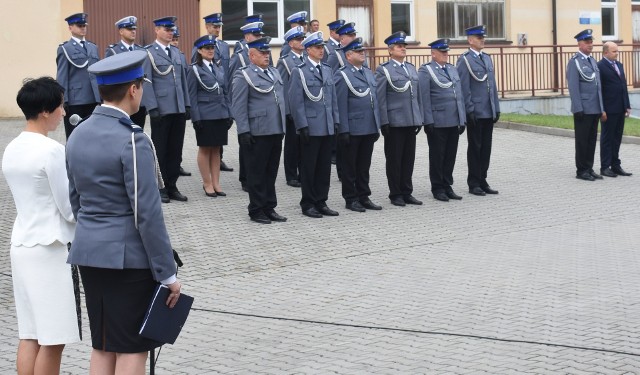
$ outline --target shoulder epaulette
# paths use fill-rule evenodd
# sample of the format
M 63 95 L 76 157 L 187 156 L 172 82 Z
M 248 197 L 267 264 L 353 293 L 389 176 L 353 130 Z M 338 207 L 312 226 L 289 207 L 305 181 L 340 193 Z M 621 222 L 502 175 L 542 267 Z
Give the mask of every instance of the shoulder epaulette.
M 133 45 L 136 47 L 143 48 L 141 45 L 135 44 Z
M 468 55 L 470 52 L 470 50 L 467 50 L 460 55 Z
M 322 62 L 321 63 L 321 64 L 330 68 L 332 67 L 327 63 L 323 62 Z
M 107 47 L 111 48 L 114 48 L 117 44 L 111 44 Z
M 66 41 L 65 41 L 59 44 L 59 46 L 61 46 L 69 42 L 68 40 Z
M 405 65 L 406 64 L 410 65 L 415 66 L 415 65 L 408 61 L 405 61 Z
M 85 42 L 95 45 L 96 45 L 94 42 L 86 40 Z
M 339 67 L 338 70 L 343 70 L 347 68 L 346 64 L 345 66 Z
M 248 66 L 242 66 L 244 67 L 239 67 L 238 70 L 244 70 L 248 68 Z
M 197 62 L 194 62 L 189 65 L 193 66 L 197 65 Z
M 305 66 L 306 63 L 303 61 L 302 63 L 295 65 L 300 68 Z
M 379 65 L 381 66 L 385 66 L 389 64 L 390 62 L 391 61 L 387 61 Z
M 149 44 L 143 47 L 143 48 L 148 49 L 153 46 L 153 42 L 152 44 Z
M 289 54 L 285 54 L 283 55 L 279 58 L 280 59 L 278 60 L 283 59 L 289 56 Z

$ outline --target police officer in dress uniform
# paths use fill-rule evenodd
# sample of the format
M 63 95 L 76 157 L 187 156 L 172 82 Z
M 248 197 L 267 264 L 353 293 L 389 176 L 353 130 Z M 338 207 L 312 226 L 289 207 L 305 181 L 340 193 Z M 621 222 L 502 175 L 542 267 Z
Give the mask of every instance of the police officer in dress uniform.
M 376 96 L 376 83 L 375 78 L 371 70 L 363 66 L 365 57 L 362 38 L 357 38 L 341 49 L 345 54 L 346 62 L 345 66 L 335 73 L 334 77 L 339 113 L 339 127 L 338 146 L 341 150 L 342 164 L 342 195 L 345 200 L 347 209 L 358 212 L 364 212 L 368 209 L 381 211 L 382 207 L 370 201 L 369 173 L 374 145 L 379 138 L 380 120 L 378 102 Z
M 432 194 L 436 200 L 445 201 L 452 199 L 463 199 L 452 190 L 453 176 L 459 137 L 464 132 L 466 119 L 464 99 L 460 82 L 460 78 L 455 67 L 447 63 L 449 50 L 448 39 L 439 39 L 429 44 L 432 54 L 432 61 L 421 66 L 418 72 L 424 122 L 424 129 L 428 139 L 429 149 L 429 171 Z
M 304 215 L 314 218 L 320 218 L 324 216 L 339 216 L 338 212 L 330 209 L 327 205 L 331 171 L 331 158 L 330 149 L 331 141 L 339 125 L 338 121 L 339 117 L 334 82 L 331 69 L 328 65 L 321 62 L 324 51 L 324 42 L 322 32 L 317 32 L 306 37 L 302 43 L 305 48 L 306 56 L 303 62 L 292 70 L 289 92 L 289 100 L 291 111 L 296 128 L 300 136 L 300 141 L 302 197 L 300 204 Z
M 291 112 L 291 107 L 288 96 L 285 98 L 286 118 L 286 130 L 284 145 L 284 168 L 286 181 L 287 185 L 294 187 L 301 187 L 299 172 L 300 167 L 299 138 L 295 130 L 295 126 Z M 285 93 L 288 93 L 290 84 L 292 70 L 303 62 L 304 49 L 301 42 L 305 39 L 305 32 L 303 26 L 295 26 L 285 33 L 284 38 L 290 48 L 290 52 L 279 59 L 276 67 L 284 82 L 285 89 Z
M 277 70 L 269 65 L 270 48 L 269 43 L 271 38 L 266 37 L 248 42 L 250 64 L 236 71 L 233 80 L 232 105 L 231 112 L 236 121 L 239 141 L 242 146 L 247 174 L 247 185 L 249 192 L 249 215 L 252 221 L 263 224 L 269 224 L 273 221 L 283 222 L 288 219 L 276 213 L 277 200 L 275 186 L 282 148 L 282 141 L 285 130 L 285 98 L 283 81 Z
M 337 49 L 335 49 L 335 53 L 332 53 L 328 58 L 327 62 L 330 66 L 334 72 L 345 65 L 346 61 L 344 53 L 345 52 L 340 49 L 344 46 L 352 42 L 356 37 L 357 33 L 354 22 L 348 22 L 350 23 L 345 23 L 336 30 L 337 35 L 338 34 L 340 43 Z M 363 66 L 368 67 L 367 59 L 365 54 L 365 61 Z
M 97 104 L 101 101 L 95 77 L 89 74 L 88 67 L 97 62 L 99 58 L 97 46 L 93 43 L 85 40 L 87 29 L 87 13 L 77 13 L 65 18 L 71 33 L 71 39 L 58 46 L 56 59 L 57 67 L 57 81 L 64 89 L 64 103 L 65 109 L 64 126 L 67 139 L 75 127 L 69 123 L 69 119 L 74 113 L 84 118 L 90 115 Z
M 176 184 L 179 176 L 186 122 L 190 109 L 190 104 L 185 73 L 184 58 L 179 49 L 170 44 L 173 38 L 176 16 L 157 18 L 153 21 L 155 25 L 156 40 L 146 47 L 148 58 L 145 64 L 145 72 L 153 83 L 145 85 L 143 101 L 149 113 L 152 131 L 151 133 L 163 179 L 166 187 L 160 190 L 162 203 L 168 203 L 172 200 L 187 201 L 187 197 L 180 193 Z
M 142 46 L 135 44 L 135 40 L 137 32 L 137 18 L 134 16 L 127 16 L 117 21 L 115 25 L 118 29 L 121 38 L 120 42 L 108 46 L 105 52 L 105 58 L 119 53 L 128 52 L 136 50 L 145 50 Z M 142 105 L 138 112 L 132 115 L 131 116 L 132 121 L 143 129 L 146 121 L 146 108 Z
M 308 12 L 304 11 L 300 11 L 293 14 L 288 17 L 287 16 L 287 20 L 290 24 L 290 28 L 294 28 L 299 26 L 303 28 L 305 35 L 307 31 L 307 19 Z M 286 42 L 282 47 L 280 53 L 280 57 L 290 53 L 291 48 Z
M 406 32 L 399 31 L 386 38 L 384 42 L 388 45 L 390 60 L 379 65 L 376 70 L 377 97 L 380 110 L 381 130 L 384 137 L 384 149 L 386 161 L 386 173 L 390 192 L 389 197 L 392 204 L 396 206 L 415 205 L 423 204 L 412 195 L 413 189 L 412 177 L 414 168 L 416 145 L 416 136 L 420 130 L 423 120 L 422 110 L 420 106 L 420 93 L 418 83 L 418 75 L 415 66 L 406 60 Z
M 602 116 L 605 121 L 600 78 L 600 71 L 594 58 L 590 56 L 593 49 L 592 29 L 586 29 L 575 35 L 579 50 L 568 62 L 566 72 L 571 102 L 571 111 L 574 117 L 575 141 L 576 178 L 591 182 L 597 179 L 602 179 L 602 176 L 594 172 L 593 167 L 597 136 L 598 122 Z
M 335 53 L 335 51 L 339 46 L 339 36 L 336 31 L 340 27 L 345 24 L 345 20 L 341 19 L 338 19 L 327 24 L 329 29 L 330 37 L 326 40 L 325 49 L 325 53 L 323 57 L 323 62 L 327 63 L 328 59 L 331 54 Z
M 479 25 L 466 29 L 467 39 L 470 45 L 470 49 L 461 55 L 456 64 L 460 78 L 465 101 L 467 124 L 467 131 L 468 147 L 467 151 L 468 173 L 467 183 L 471 194 L 481 196 L 488 194 L 498 194 L 498 191 L 491 188 L 487 181 L 487 172 L 489 168 L 492 144 L 492 136 L 494 124 L 499 120 L 500 111 L 494 67 L 490 56 L 482 51 L 485 41 L 486 29 L 485 25 Z

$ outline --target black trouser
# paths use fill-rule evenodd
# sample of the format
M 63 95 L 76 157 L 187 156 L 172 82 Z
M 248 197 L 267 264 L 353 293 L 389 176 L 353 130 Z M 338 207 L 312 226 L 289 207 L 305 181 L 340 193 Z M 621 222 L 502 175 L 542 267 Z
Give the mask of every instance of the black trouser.
M 448 192 L 452 191 L 453 177 L 453 172 L 455 164 L 459 137 L 457 125 L 452 127 L 440 127 L 434 128 L 432 132 L 427 135 L 429 147 L 429 173 L 432 193 Z
M 290 116 L 287 116 L 286 125 L 286 132 L 284 140 L 284 168 L 286 181 L 296 180 L 300 179 L 299 173 L 300 165 L 299 137 L 296 133 L 295 125 Z
M 328 198 L 328 194 L 330 186 L 331 164 L 331 140 L 334 135 L 326 136 L 311 136 L 308 143 L 301 141 L 300 146 L 301 168 L 300 173 L 302 198 L 300 202 L 301 209 L 305 211 L 313 207 L 324 207 Z
M 151 118 L 151 137 L 154 144 L 161 173 L 167 190 L 172 191 L 177 190 L 176 184 L 179 176 L 179 170 L 182 157 L 183 143 L 184 139 L 186 122 L 184 113 L 179 113 L 175 114 L 169 114 L 156 118 Z
M 95 108 L 99 103 L 89 103 L 91 104 L 75 105 L 69 105 L 65 110 L 66 112 L 63 120 L 64 124 L 66 138 L 68 139 L 70 135 L 75 128 L 76 127 L 70 124 L 69 119 L 73 114 L 77 114 L 79 116 L 83 119 L 85 119 L 90 116 Z
M 416 127 L 410 126 L 406 127 L 390 127 L 388 135 L 385 136 L 384 143 L 384 149 L 386 161 L 386 173 L 390 192 L 388 197 L 393 198 L 399 196 L 408 197 L 413 191 L 412 178 L 415 160 L 416 142 L 416 136 L 415 131 Z
M 489 166 L 492 146 L 493 119 L 477 119 L 475 125 L 469 125 L 466 130 L 467 132 L 468 147 L 467 151 L 468 173 L 467 183 L 470 188 L 479 187 L 488 187 L 489 185 L 486 180 Z
M 248 206 L 249 216 L 253 217 L 258 214 L 272 212 L 277 205 L 275 183 L 278 171 L 282 149 L 283 134 L 274 134 L 276 135 L 253 136 L 255 143 L 247 146 L 243 146 L 242 151 L 244 155 L 245 167 L 247 174 L 246 186 L 248 190 L 250 202 Z
M 242 186 L 246 186 L 245 185 L 247 181 L 247 174 L 245 166 L 244 153 L 242 148 L 246 147 L 241 144 L 239 144 L 239 167 L 238 165 L 239 171 L 239 182 L 240 180 Z
M 371 160 L 375 142 L 379 137 L 378 133 L 366 135 L 351 135 L 348 145 L 338 141 L 338 147 L 341 153 L 342 171 L 342 195 L 346 202 L 350 203 L 367 199 L 371 194 L 369 185 Z
M 577 174 L 578 175 L 592 170 L 594 162 L 594 157 L 597 140 L 597 134 L 598 122 L 601 116 L 600 114 L 584 114 L 579 118 L 574 115 L 575 141 L 575 155 Z
M 621 162 L 619 158 L 619 152 L 622 139 L 625 121 L 625 113 L 618 113 L 612 114 L 607 111 L 607 121 L 601 123 L 600 148 L 601 169 L 605 169 L 611 167 L 621 167 Z
M 147 112 L 145 107 L 141 106 L 138 112 L 130 116 L 131 120 L 137 125 L 141 127 L 143 130 L 145 125 Z

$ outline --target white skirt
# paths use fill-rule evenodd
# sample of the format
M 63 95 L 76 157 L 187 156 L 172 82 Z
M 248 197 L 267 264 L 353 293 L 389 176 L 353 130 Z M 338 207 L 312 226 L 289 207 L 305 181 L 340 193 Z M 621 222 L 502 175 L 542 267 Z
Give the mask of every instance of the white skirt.
M 38 245 L 30 247 L 12 245 L 10 251 L 15 302 L 18 324 L 19 338 L 38 340 L 39 345 L 53 345 L 66 344 L 80 341 L 80 335 L 72 277 L 71 266 L 66 263 L 68 253 L 67 246 L 57 241 L 50 245 Z

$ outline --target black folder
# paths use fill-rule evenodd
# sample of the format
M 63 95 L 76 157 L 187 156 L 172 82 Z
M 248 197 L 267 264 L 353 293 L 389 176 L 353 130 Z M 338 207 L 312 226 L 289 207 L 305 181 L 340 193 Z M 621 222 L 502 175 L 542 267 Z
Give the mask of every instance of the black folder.
M 139 333 L 142 336 L 159 342 L 173 344 L 176 340 L 182 329 L 185 323 L 194 300 L 194 298 L 183 293 L 181 293 L 176 304 L 172 309 L 165 305 L 171 291 L 168 288 L 162 285 L 157 286 L 141 327 Z

